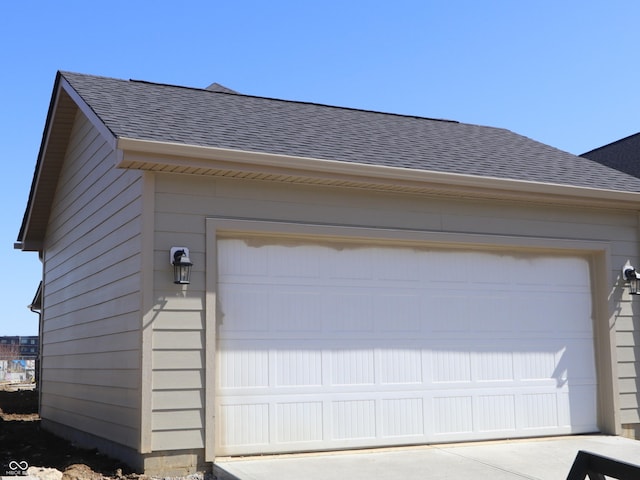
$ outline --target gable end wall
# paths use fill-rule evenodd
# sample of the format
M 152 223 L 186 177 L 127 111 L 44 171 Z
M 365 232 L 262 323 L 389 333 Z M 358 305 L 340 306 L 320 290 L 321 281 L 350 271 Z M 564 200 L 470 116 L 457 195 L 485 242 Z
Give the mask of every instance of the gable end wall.
M 41 410 L 43 426 L 65 436 L 79 438 L 73 432 L 88 432 L 94 438 L 102 438 L 129 448 L 138 449 L 140 440 L 140 366 L 141 205 L 142 182 L 140 172 L 114 170 L 115 154 L 104 139 L 83 114 L 77 113 L 53 205 L 45 240 L 42 351 Z

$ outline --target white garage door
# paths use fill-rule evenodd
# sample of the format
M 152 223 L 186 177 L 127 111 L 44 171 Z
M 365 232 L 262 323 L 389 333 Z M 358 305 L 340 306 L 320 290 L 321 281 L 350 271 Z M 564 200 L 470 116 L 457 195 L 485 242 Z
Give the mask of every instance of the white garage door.
M 596 431 L 596 386 L 588 260 L 577 257 L 380 247 L 316 244 L 284 244 L 222 238 L 218 243 L 219 275 L 219 322 L 216 369 L 216 449 L 218 455 L 300 451 L 591 432 Z

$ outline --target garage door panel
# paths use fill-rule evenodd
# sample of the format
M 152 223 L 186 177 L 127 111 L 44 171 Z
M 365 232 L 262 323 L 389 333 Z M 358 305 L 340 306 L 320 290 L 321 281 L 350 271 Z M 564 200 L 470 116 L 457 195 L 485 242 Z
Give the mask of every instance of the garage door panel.
M 379 361 L 379 366 L 375 369 L 379 372 L 379 382 L 383 384 L 420 384 L 425 382 L 423 371 L 422 350 L 408 347 L 406 348 L 380 349 L 377 356 Z
M 477 323 L 473 321 L 472 304 L 468 296 L 463 294 L 453 295 L 436 295 L 429 299 L 428 311 L 426 316 L 430 320 L 427 325 L 431 326 L 436 334 L 453 334 L 457 336 L 458 333 L 469 333 L 474 330 Z
M 586 336 L 592 336 L 592 321 L 591 292 L 587 291 L 578 292 L 558 292 L 553 296 L 554 304 L 558 309 L 561 314 L 557 316 L 561 319 L 557 324 L 557 329 L 559 332 L 576 333 L 581 333 Z
M 597 416 L 596 387 L 591 383 L 582 385 L 578 383 L 570 386 L 559 394 L 560 399 L 559 404 L 563 415 L 561 424 L 570 427 L 577 433 L 583 432 L 593 427 L 593 419 Z
M 585 432 L 596 431 L 596 386 L 588 263 L 585 259 L 385 247 L 340 248 L 324 245 L 279 245 L 227 239 L 218 242 L 220 261 L 218 299 L 222 317 L 218 332 L 216 386 L 217 454 L 224 455 L 392 445 Z M 525 270 L 527 282 L 513 282 Z
M 479 382 L 496 381 L 505 382 L 514 380 L 514 353 L 511 351 L 502 351 L 487 348 L 483 350 L 472 352 L 471 359 L 472 368 L 471 372 L 472 378 Z
M 471 358 L 471 352 L 467 351 L 460 351 L 453 349 L 436 349 L 431 354 L 430 370 L 432 377 L 432 381 L 437 384 L 452 383 L 471 382 L 472 377 Z
M 370 280 L 374 278 L 373 271 L 373 264 L 374 252 L 369 249 L 361 248 L 363 249 L 350 249 L 336 250 L 331 253 L 334 258 L 332 267 L 327 273 L 327 277 L 332 280 L 349 280 L 346 285 L 350 285 L 352 280 Z
M 377 330 L 381 332 L 405 333 L 412 332 L 420 332 L 424 322 L 419 314 L 415 314 L 421 311 L 421 297 L 417 294 L 383 294 L 373 297 L 373 301 L 375 312 L 375 316 L 378 326 Z
M 451 395 L 434 397 L 431 402 L 432 406 L 431 412 L 435 435 L 469 433 L 473 432 L 473 397 L 470 395 L 457 395 L 453 394 Z
M 345 348 L 330 351 L 329 356 L 330 368 L 331 376 L 329 381 L 331 386 L 358 385 L 373 385 L 376 383 L 375 372 L 375 357 L 373 349 L 361 349 Z
M 331 337 L 333 333 L 343 334 L 350 332 L 353 334 L 361 334 L 367 332 L 371 333 L 375 331 L 375 324 L 374 311 L 370 293 L 360 293 L 354 292 L 348 293 L 334 292 L 323 304 L 326 322 L 325 327 Z
M 219 288 L 219 296 L 224 300 L 219 302 L 219 309 L 220 313 L 219 328 L 221 333 L 242 332 L 268 332 L 269 328 L 269 324 L 267 312 L 264 306 L 269 304 L 269 293 L 264 287 L 244 286 L 240 287 L 234 284 L 221 284 Z
M 532 392 L 524 394 L 519 397 L 519 402 L 518 409 L 521 414 L 517 417 L 520 421 L 520 428 L 527 430 L 554 427 L 559 424 L 558 411 L 558 398 L 556 394 L 545 392 Z
M 349 399 L 333 400 L 331 403 L 331 410 L 332 426 L 330 438 L 332 439 L 343 440 L 347 439 L 352 440 L 375 439 L 376 435 L 376 405 L 374 399 L 358 398 L 356 399 Z
M 311 279 L 320 277 L 321 263 L 326 255 L 326 252 L 321 251 L 312 245 L 300 245 L 295 247 L 291 247 L 276 245 L 270 245 L 262 248 L 267 249 L 266 254 L 268 258 L 269 271 L 269 275 L 273 277 L 292 280 L 293 279 Z
M 585 359 L 593 357 L 593 343 L 592 339 L 573 339 L 571 340 L 565 340 L 565 344 L 563 349 L 557 352 L 556 357 L 556 367 L 554 371 L 553 377 L 565 380 L 568 378 L 575 381 L 579 380 L 595 382 L 596 378 L 595 374 L 595 370 L 592 362 L 585 362 Z
M 425 433 L 424 416 L 425 409 L 424 404 L 424 399 L 421 397 L 413 397 L 411 398 L 394 398 L 382 400 L 382 418 L 381 425 L 383 437 L 423 437 Z
M 506 335 L 513 332 L 515 327 L 514 323 L 517 319 L 506 292 L 504 294 L 496 292 L 488 292 L 483 295 L 474 295 L 469 301 L 471 312 L 472 324 L 470 327 L 475 331 L 479 330 L 487 336 Z
M 229 452 L 238 451 L 255 451 L 268 446 L 271 441 L 269 425 L 269 402 L 243 402 L 241 398 L 232 403 L 224 403 L 218 406 L 217 411 L 220 427 L 217 432 L 218 443 L 220 450 Z
M 247 242 L 238 239 L 234 240 L 226 240 L 217 253 L 218 277 L 221 282 L 245 280 L 253 278 L 264 278 L 268 276 L 269 272 L 269 255 L 265 255 L 259 248 L 248 248 Z
M 269 369 L 269 349 L 265 348 L 260 348 L 256 345 L 248 345 L 234 344 L 230 342 L 230 345 L 221 352 L 225 359 L 219 366 L 217 373 L 218 390 L 221 394 L 227 389 L 253 389 L 261 387 L 269 387 L 271 381 Z
M 502 345 L 481 343 L 471 349 L 462 345 L 434 346 L 417 348 L 418 340 L 388 345 L 380 341 L 373 344 L 364 340 L 355 348 L 348 340 L 339 341 L 333 348 L 321 339 L 305 342 L 284 339 L 251 341 L 229 339 L 219 353 L 226 358 L 219 374 L 219 388 L 241 385 L 269 386 L 267 379 L 273 377 L 273 386 L 292 385 L 320 385 L 324 382 L 331 385 L 398 384 L 423 384 L 426 388 L 431 384 L 454 383 L 518 382 L 523 384 L 544 381 L 559 386 L 569 381 L 595 383 L 595 373 L 592 365 L 582 361 L 591 355 L 592 349 L 589 341 L 573 341 L 569 347 L 574 353 L 572 358 L 565 350 L 534 351 L 529 345 L 510 345 L 509 350 Z M 240 382 L 234 378 L 253 378 L 255 383 Z M 250 377 L 247 371 L 255 372 Z
M 305 333 L 319 332 L 322 330 L 321 301 L 321 297 L 319 293 L 295 289 L 288 289 L 271 292 L 268 300 L 266 304 L 262 304 L 263 308 L 267 306 L 268 311 L 267 313 L 270 332 L 276 332 Z
M 414 251 L 409 249 L 404 249 L 401 251 L 397 251 L 397 255 L 392 256 L 376 255 L 374 250 L 373 255 L 370 259 L 372 263 L 372 273 L 373 279 L 380 280 L 387 284 L 388 280 L 393 285 L 398 285 L 393 281 L 409 283 L 417 282 L 422 279 L 422 274 L 426 273 L 420 269 L 420 263 L 417 259 Z
M 272 351 L 272 362 L 275 368 L 274 383 L 274 387 L 295 386 L 303 387 L 308 386 L 320 386 L 323 384 L 322 371 L 322 351 L 317 349 L 280 349 L 276 351 Z
M 474 406 L 474 417 L 476 420 L 476 427 L 479 432 L 513 432 L 516 428 L 516 395 L 512 394 L 486 394 L 477 396 Z
M 460 389 L 452 389 L 444 394 L 409 391 L 402 394 L 378 391 L 345 393 L 320 401 L 316 395 L 298 395 L 294 403 L 288 397 L 254 396 L 250 404 L 245 396 L 229 397 L 219 405 L 221 452 L 228 455 L 289 450 L 326 449 L 328 444 L 336 448 L 393 445 L 439 441 L 452 441 L 521 436 L 579 433 L 591 431 L 594 412 L 591 407 L 572 408 L 569 393 L 556 394 L 533 390 L 517 393 L 502 392 L 489 388 L 469 394 Z
M 432 329 L 432 334 L 445 335 L 450 332 L 457 338 L 461 335 L 493 338 L 497 335 L 513 337 L 518 321 L 518 310 L 512 307 L 510 296 L 505 292 L 462 292 L 458 294 L 443 293 L 433 292 L 425 292 L 425 314 L 422 322 Z
M 556 372 L 556 368 L 558 361 L 557 356 L 557 352 L 553 350 L 541 351 L 536 351 L 533 346 L 523 345 L 523 347 L 531 351 L 525 350 L 517 354 L 517 361 L 516 365 L 517 373 L 523 381 L 534 381 L 538 380 L 545 381 L 553 377 Z
M 320 401 L 306 401 L 304 402 L 285 402 L 276 404 L 275 408 L 276 428 L 275 434 L 277 443 L 281 444 L 292 443 L 298 444 L 298 443 L 321 442 L 323 439 L 323 403 Z

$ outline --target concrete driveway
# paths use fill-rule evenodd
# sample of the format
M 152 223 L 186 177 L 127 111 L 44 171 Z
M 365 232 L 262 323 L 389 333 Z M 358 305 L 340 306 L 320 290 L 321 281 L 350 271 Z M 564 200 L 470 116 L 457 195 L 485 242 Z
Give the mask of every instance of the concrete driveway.
M 578 450 L 584 450 L 640 465 L 640 442 L 620 437 L 589 435 L 585 436 L 557 437 L 531 440 L 519 440 L 364 450 L 341 452 L 234 458 L 220 458 L 216 461 L 215 472 L 219 480 L 388 480 L 490 479 L 495 480 L 530 479 L 543 480 L 565 480 Z

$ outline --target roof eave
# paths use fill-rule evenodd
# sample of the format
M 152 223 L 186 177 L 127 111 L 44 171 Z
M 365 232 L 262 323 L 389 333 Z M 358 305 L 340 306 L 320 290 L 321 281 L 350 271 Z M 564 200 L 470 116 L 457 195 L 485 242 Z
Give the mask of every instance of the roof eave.
M 40 180 L 44 175 L 45 163 L 45 159 L 52 136 L 54 136 L 53 128 L 56 124 L 55 120 L 62 103 L 65 103 L 60 86 L 61 76 L 58 71 L 55 79 L 40 146 L 29 194 L 22 222 L 14 248 L 23 250 L 32 251 L 35 245 L 40 245 L 38 241 L 32 241 L 32 230 L 38 210 L 37 205 L 40 192 L 39 186 Z
M 64 159 L 68 143 L 78 110 L 82 111 L 98 129 L 103 136 L 111 141 L 111 145 L 115 149 L 115 137 L 98 118 L 86 103 L 71 86 L 59 71 L 55 80 L 40 147 L 23 219 L 14 248 L 26 251 L 41 251 L 53 198 Z
M 492 177 L 405 168 L 246 151 L 120 137 L 117 141 L 119 167 L 158 171 L 218 175 L 222 172 L 239 172 L 243 175 L 249 173 L 262 173 L 273 178 L 286 178 L 289 182 L 311 183 L 310 179 L 333 180 L 337 186 L 339 180 L 373 188 L 377 185 L 402 189 L 429 190 L 448 195 L 476 197 L 488 197 L 548 203 L 608 207 L 635 210 L 640 209 L 640 192 L 634 192 Z

